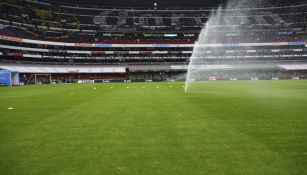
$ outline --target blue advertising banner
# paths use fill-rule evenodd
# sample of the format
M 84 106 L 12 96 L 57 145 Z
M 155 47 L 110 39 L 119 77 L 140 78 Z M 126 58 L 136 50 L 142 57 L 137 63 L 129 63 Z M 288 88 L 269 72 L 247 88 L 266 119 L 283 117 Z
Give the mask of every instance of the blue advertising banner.
M 288 45 L 305 45 L 305 42 L 288 42 Z

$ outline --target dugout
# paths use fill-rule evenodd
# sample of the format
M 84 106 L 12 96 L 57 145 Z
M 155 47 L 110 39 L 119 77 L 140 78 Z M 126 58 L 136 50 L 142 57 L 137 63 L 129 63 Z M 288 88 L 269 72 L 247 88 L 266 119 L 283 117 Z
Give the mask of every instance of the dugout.
M 19 73 L 18 71 L 10 70 L 0 70 L 0 86 L 12 86 L 19 85 Z

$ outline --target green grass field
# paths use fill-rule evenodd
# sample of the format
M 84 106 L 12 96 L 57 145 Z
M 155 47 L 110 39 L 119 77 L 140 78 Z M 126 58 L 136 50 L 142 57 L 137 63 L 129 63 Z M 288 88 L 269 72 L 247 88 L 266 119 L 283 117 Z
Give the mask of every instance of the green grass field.
M 228 81 L 199 83 L 192 86 L 189 93 L 184 92 L 182 83 L 135 83 L 46 85 L 4 88 L 0 88 L 0 175 L 13 174 L 38 174 L 42 175 L 55 174 L 72 175 L 79 174 L 90 175 L 94 174 L 113 175 L 191 175 L 218 174 L 249 175 L 253 174 L 266 175 L 300 175 L 307 174 L 307 81 L 240 81 L 234 82 Z

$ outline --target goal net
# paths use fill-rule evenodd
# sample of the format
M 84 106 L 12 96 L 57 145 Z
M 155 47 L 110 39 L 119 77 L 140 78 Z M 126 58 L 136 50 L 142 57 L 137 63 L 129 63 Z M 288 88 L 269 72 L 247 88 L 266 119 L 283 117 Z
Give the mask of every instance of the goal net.
M 32 84 L 36 85 L 45 84 L 51 84 L 52 80 L 51 78 L 51 74 L 31 74 L 27 82 L 26 83 L 27 85 Z

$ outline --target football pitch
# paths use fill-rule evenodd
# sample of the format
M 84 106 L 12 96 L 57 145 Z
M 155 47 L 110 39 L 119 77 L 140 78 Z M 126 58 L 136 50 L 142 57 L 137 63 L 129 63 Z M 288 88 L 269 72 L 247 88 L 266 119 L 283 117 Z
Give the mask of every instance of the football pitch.
M 307 80 L 293 81 L 222 81 L 198 83 L 193 85 L 189 93 L 184 92 L 184 83 L 127 83 L 46 85 L 0 88 L 0 175 L 15 174 L 21 175 L 26 174 L 54 174 L 73 175 L 78 174 L 91 175 L 95 174 L 112 175 L 196 175 L 213 174 L 220 175 L 224 174 L 243 175 L 300 175 L 307 174 Z

